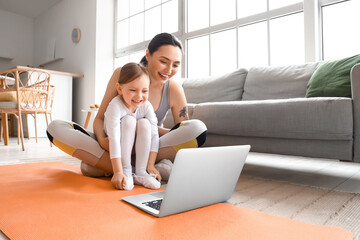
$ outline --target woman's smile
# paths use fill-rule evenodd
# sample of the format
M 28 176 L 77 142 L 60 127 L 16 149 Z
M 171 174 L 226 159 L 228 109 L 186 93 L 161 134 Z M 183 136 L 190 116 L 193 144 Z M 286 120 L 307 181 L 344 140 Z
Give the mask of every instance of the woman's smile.
M 169 75 L 164 74 L 160 73 L 159 74 L 163 80 L 168 80 L 169 79 Z

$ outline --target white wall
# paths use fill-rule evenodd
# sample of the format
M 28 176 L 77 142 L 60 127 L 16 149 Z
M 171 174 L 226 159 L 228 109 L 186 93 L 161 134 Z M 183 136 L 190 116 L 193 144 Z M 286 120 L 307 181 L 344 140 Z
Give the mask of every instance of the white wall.
M 114 49 L 113 51 L 114 41 L 114 0 L 98 0 L 97 3 L 96 31 L 96 69 L 95 98 L 95 102 L 100 105 L 102 99 L 106 89 L 109 80 L 113 72 L 113 63 L 114 65 L 113 57 Z
M 75 73 L 84 74 L 84 78 L 75 78 L 73 85 L 73 121 L 83 124 L 87 115 L 80 109 L 86 109 L 91 105 L 100 103 L 105 91 L 108 82 L 113 72 L 113 25 L 114 0 L 62 0 L 45 12 L 41 14 L 34 19 L 22 16 L 5 11 L 0 10 L 0 29 L 1 33 L 0 42 L 0 57 L 8 56 L 15 59 L 11 61 L 0 59 L 0 71 L 19 65 L 30 65 L 35 67 L 49 60 L 49 45 L 55 40 L 55 58 L 65 58 L 62 60 L 51 63 L 44 67 L 48 69 Z M 71 37 L 72 28 L 80 28 L 81 32 L 81 41 L 77 44 L 73 43 Z M 92 131 L 92 123 L 88 128 Z
M 30 18 L 26 17 L 2 10 L 0 8 L 0 29 L 1 33 L 0 42 L 0 57 L 8 57 L 13 58 L 13 60 L 5 60 L 0 58 L 0 71 L 13 67 L 17 65 L 33 65 L 33 57 L 34 35 L 34 20 Z
M 95 94 L 95 34 L 96 12 L 96 0 L 63 0 L 44 13 L 35 18 L 35 36 L 34 59 L 36 66 L 47 60 L 49 42 L 56 41 L 55 54 L 55 58 L 60 57 L 65 59 L 45 66 L 49 69 L 84 74 L 84 78 L 75 78 L 73 85 L 73 120 L 79 123 L 83 123 L 85 118 L 84 113 L 81 112 L 81 109 L 86 108 L 94 102 Z M 71 37 L 72 29 L 76 27 L 81 29 L 81 41 L 77 44 L 73 43 Z
M 113 0 L 63 0 L 35 19 L 35 35 L 34 62 L 38 65 L 47 60 L 48 50 L 48 45 L 55 40 L 56 44 L 55 51 L 55 58 L 61 57 L 65 59 L 46 65 L 46 68 L 56 70 L 84 74 L 84 78 L 74 79 L 73 112 L 73 121 L 83 124 L 85 121 L 86 113 L 80 111 L 96 103 L 100 104 L 107 83 L 113 71 L 113 17 Z M 81 32 L 81 41 L 77 44 L 73 43 L 71 39 L 71 32 L 74 27 L 80 28 Z M 92 124 L 88 128 L 92 130 Z

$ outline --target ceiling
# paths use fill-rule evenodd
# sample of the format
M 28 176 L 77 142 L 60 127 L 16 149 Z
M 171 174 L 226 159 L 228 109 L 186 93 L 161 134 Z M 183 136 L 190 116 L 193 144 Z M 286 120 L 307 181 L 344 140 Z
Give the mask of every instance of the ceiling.
M 47 10 L 57 3 L 61 1 L 62 0 L 0 0 L 0 9 L 3 10 L 17 14 L 31 18 L 36 18 L 38 15 Z

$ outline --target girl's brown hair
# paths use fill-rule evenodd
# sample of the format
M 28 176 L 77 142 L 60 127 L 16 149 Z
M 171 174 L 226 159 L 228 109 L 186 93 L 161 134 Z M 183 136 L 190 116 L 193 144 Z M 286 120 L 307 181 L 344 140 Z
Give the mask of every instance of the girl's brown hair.
M 148 75 L 146 76 L 150 77 L 149 70 L 148 72 L 147 68 L 137 63 L 130 62 L 132 63 L 128 63 L 123 66 L 120 72 L 120 76 L 118 82 L 120 84 L 126 84 L 131 82 L 142 75 L 143 74 Z

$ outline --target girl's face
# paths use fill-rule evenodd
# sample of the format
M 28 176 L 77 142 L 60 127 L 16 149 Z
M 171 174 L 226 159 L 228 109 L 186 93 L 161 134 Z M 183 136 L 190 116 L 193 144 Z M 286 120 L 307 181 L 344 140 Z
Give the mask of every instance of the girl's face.
M 138 107 L 140 107 L 148 98 L 149 87 L 150 81 L 149 77 L 145 74 L 142 74 L 142 75 L 130 82 L 125 84 L 122 84 L 116 83 L 117 93 L 121 96 L 124 103 L 129 110 L 134 113 Z
M 179 47 L 170 45 L 161 46 L 157 51 L 155 51 L 151 56 L 148 50 L 146 52 L 146 57 L 148 61 L 148 65 L 147 66 L 150 73 L 152 77 L 152 81 L 159 82 L 165 82 L 172 77 L 177 73 L 181 63 L 182 53 Z

